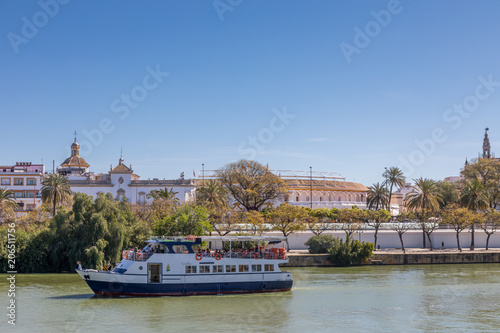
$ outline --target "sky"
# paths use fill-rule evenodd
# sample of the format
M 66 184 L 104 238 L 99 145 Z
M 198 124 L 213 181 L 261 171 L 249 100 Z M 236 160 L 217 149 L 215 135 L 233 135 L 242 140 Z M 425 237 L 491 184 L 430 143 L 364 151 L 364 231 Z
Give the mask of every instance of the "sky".
M 500 151 L 500 5 L 499 1 L 415 1 L 245 0 L 97 1 L 42 0 L 38 1 L 0 1 L 0 103 L 3 143 L 0 148 L 0 165 L 11 165 L 19 161 L 45 164 L 49 171 L 69 157 L 75 130 L 82 154 L 95 173 L 108 172 L 110 164 L 117 165 L 122 150 L 124 160 L 142 178 L 177 179 L 182 171 L 189 179 L 203 168 L 213 170 L 240 159 L 253 159 L 275 170 L 323 171 L 340 173 L 348 180 L 370 185 L 383 180 L 384 167 L 401 167 L 408 180 L 423 177 L 435 179 L 458 175 L 466 159 L 477 157 L 482 148 L 484 129 L 488 127 L 493 154 Z

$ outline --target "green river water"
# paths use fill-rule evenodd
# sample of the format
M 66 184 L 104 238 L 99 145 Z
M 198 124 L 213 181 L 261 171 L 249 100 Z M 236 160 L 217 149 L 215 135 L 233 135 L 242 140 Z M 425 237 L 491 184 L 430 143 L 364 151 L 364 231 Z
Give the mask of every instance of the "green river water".
M 294 278 L 294 286 L 291 292 L 262 294 L 143 298 L 97 298 L 76 274 L 16 274 L 16 326 L 9 326 L 7 314 L 9 282 L 6 274 L 0 274 L 0 302 L 2 309 L 0 332 L 234 332 L 500 332 L 500 264 L 473 264 L 467 265 L 375 266 L 345 268 L 290 268 Z

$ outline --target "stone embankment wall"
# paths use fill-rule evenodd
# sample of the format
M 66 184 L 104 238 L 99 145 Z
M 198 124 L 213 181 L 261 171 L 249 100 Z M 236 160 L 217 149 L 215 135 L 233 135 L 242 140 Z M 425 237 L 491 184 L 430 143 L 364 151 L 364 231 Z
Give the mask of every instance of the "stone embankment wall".
M 367 265 L 373 264 L 384 265 L 406 265 L 429 264 L 453 264 L 476 263 L 500 263 L 500 252 L 489 252 L 483 251 L 479 252 L 467 251 L 468 252 L 440 253 L 435 252 L 417 253 L 376 253 L 371 259 L 364 263 Z M 289 263 L 282 267 L 310 267 L 333 266 L 328 259 L 328 254 L 289 254 Z

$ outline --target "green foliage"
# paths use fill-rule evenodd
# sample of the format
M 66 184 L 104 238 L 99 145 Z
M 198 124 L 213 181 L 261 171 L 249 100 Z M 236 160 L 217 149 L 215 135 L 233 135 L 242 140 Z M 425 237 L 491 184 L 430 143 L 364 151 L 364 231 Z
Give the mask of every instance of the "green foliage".
M 179 208 L 172 216 L 158 220 L 155 225 L 154 230 L 156 235 L 174 236 L 181 235 L 206 235 L 210 233 L 212 229 L 209 219 L 209 213 L 204 207 L 200 206 L 184 205 Z
M 375 247 L 373 243 L 365 242 L 360 242 L 348 236 L 347 236 L 345 242 L 343 239 L 335 238 L 333 245 L 330 250 L 330 254 L 329 259 L 334 265 L 339 266 L 346 267 L 359 264 L 363 261 L 368 259 L 373 255 L 373 251 Z
M 313 254 L 329 253 L 334 244 L 334 237 L 330 235 L 318 235 L 310 238 L 304 243 L 309 248 L 309 252 Z

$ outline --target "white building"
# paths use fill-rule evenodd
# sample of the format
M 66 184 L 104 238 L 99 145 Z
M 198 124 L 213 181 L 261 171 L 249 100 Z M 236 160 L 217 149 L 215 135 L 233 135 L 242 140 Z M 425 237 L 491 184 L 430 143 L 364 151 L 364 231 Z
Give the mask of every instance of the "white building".
M 0 185 L 2 189 L 10 190 L 14 193 L 14 197 L 18 205 L 18 211 L 23 212 L 34 210 L 42 205 L 41 190 L 44 171 L 45 169 L 43 164 L 33 164 L 30 162 L 18 162 L 13 166 L 0 166 Z
M 95 174 L 89 171 L 90 166 L 80 155 L 80 146 L 75 140 L 71 147 L 71 156 L 65 160 L 57 171 L 60 174 L 66 175 L 69 180 L 70 186 L 73 192 L 81 192 L 96 197 L 100 193 L 111 193 L 116 200 L 122 200 L 125 198 L 133 204 L 143 204 L 150 203 L 154 200 L 146 196 L 153 190 L 173 189 L 181 204 L 194 198 L 195 187 L 195 181 L 191 179 L 184 179 L 183 173 L 179 179 L 169 180 L 153 178 L 152 180 L 140 180 L 140 176 L 133 173 L 132 166 L 128 167 L 124 164 L 123 156 L 121 156 L 117 166 L 113 168 L 111 164 L 109 173 L 101 174 Z

